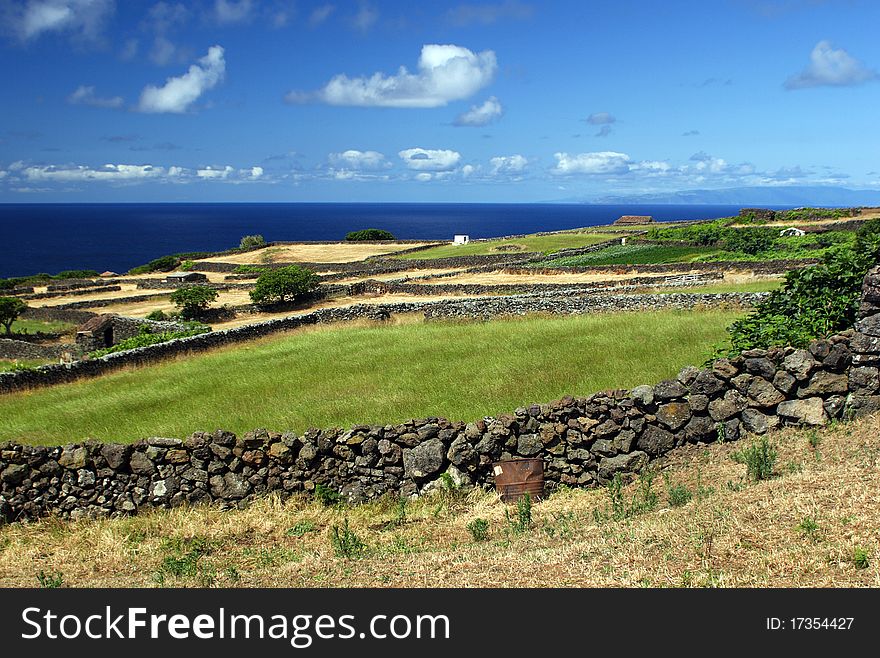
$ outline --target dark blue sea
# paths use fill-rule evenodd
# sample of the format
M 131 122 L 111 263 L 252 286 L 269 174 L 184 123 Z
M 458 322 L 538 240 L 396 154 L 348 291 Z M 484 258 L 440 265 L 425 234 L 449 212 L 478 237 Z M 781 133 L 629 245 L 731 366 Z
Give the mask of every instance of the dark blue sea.
M 724 217 L 739 213 L 739 206 L 695 205 L 486 204 L 292 203 L 176 203 L 168 204 L 0 204 L 0 277 L 21 276 L 42 272 L 53 274 L 68 269 L 112 270 L 120 273 L 165 254 L 195 251 L 217 251 L 237 246 L 242 235 L 261 234 L 269 241 L 339 240 L 352 230 L 382 227 L 401 239 L 450 239 L 460 232 L 478 238 L 576 228 L 610 223 L 623 214 L 651 215 L 659 221 Z

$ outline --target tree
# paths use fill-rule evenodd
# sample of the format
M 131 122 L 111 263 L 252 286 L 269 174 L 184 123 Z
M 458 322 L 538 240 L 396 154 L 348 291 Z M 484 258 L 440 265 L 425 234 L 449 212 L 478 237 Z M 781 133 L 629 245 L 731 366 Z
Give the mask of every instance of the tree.
M 258 235 L 247 235 L 242 237 L 240 243 L 239 249 L 249 249 L 262 247 L 266 245 L 266 241 L 262 235 L 256 234 Z
M 369 241 L 392 240 L 396 239 L 393 234 L 385 230 L 373 228 L 371 228 L 348 233 L 345 238 L 346 241 Z
M 5 327 L 7 335 L 11 335 L 11 324 L 21 315 L 24 310 L 28 308 L 27 304 L 21 300 L 13 297 L 0 297 L 0 323 Z
M 295 265 L 270 269 L 260 274 L 256 282 L 255 288 L 251 291 L 250 296 L 253 302 L 258 305 L 268 305 L 282 303 L 293 300 L 313 290 L 318 286 L 320 279 L 313 271 Z
M 210 306 L 209 305 L 217 299 L 218 295 L 217 291 L 212 288 L 205 286 L 188 286 L 179 288 L 171 294 L 171 301 L 181 309 L 181 314 L 184 319 L 192 319 L 197 317 Z

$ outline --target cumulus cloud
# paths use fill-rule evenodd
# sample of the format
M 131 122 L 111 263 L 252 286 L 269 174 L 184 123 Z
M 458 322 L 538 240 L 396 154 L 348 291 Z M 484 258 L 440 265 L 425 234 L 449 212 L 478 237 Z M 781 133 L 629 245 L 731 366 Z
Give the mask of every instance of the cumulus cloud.
M 159 178 L 165 174 L 165 168 L 151 165 L 107 164 L 101 167 L 93 168 L 85 166 L 59 167 L 53 165 L 45 166 L 32 166 L 24 168 L 22 172 L 25 178 L 32 181 L 80 182 L 85 181 L 116 182 L 128 182 Z
M 501 104 L 496 97 L 492 96 L 480 105 L 474 105 L 467 111 L 461 114 L 453 121 L 453 125 L 458 126 L 468 126 L 477 127 L 487 125 L 496 119 L 501 117 L 503 113 L 503 109 Z
M 609 151 L 593 152 L 573 155 L 564 152 L 554 153 L 557 163 L 551 171 L 555 174 L 562 175 L 580 174 L 595 175 L 624 174 L 629 172 L 631 160 L 627 154 Z
M 106 98 L 95 96 L 95 86 L 88 86 L 80 85 L 73 93 L 68 96 L 67 101 L 71 104 L 85 105 L 94 107 L 107 108 L 120 108 L 124 103 L 124 99 L 119 96 Z
M 201 179 L 227 179 L 234 172 L 234 168 L 228 165 L 222 168 L 214 168 L 210 166 L 196 170 L 196 176 Z
M 216 21 L 222 24 L 228 24 L 240 22 L 248 20 L 251 16 L 253 8 L 253 4 L 252 0 L 215 0 L 214 7 L 213 16 Z
M 468 4 L 462 4 L 447 11 L 447 20 L 454 25 L 458 26 L 483 25 L 489 25 L 505 19 L 524 20 L 530 19 L 534 11 L 533 6 L 514 0 L 505 0 L 504 2 L 493 4 L 482 4 L 478 5 Z
M 398 154 L 408 168 L 413 170 L 425 172 L 438 172 L 449 171 L 455 168 L 461 160 L 461 155 L 457 151 L 451 150 L 437 150 L 418 148 L 410 148 L 412 149 L 401 150 Z
M 98 39 L 108 18 L 115 10 L 115 0 L 29 0 L 25 6 L 16 5 L 11 8 L 11 19 L 15 30 L 22 40 L 34 39 L 47 32 L 68 32 L 79 38 L 92 41 Z
M 330 162 L 335 165 L 342 168 L 360 171 L 373 171 L 386 168 L 391 165 L 386 161 L 384 154 L 374 151 L 362 151 L 352 149 L 337 153 L 330 153 L 329 158 Z
M 491 175 L 512 175 L 521 174 L 525 169 L 528 163 L 528 159 L 518 153 L 511 156 L 497 156 L 490 159 Z
M 156 113 L 182 113 L 187 111 L 199 98 L 203 93 L 211 89 L 224 79 L 225 71 L 224 49 L 216 44 L 209 49 L 207 55 L 198 60 L 197 64 L 191 65 L 187 73 L 178 77 L 169 77 L 163 87 L 147 86 L 142 92 L 138 108 L 141 112 Z
M 822 40 L 814 47 L 810 55 L 810 61 L 804 70 L 788 79 L 784 85 L 786 89 L 793 90 L 821 86 L 855 86 L 873 80 L 877 80 L 879 76 L 877 71 L 870 69 L 853 57 L 844 49 L 834 49 L 830 41 Z
M 497 70 L 496 54 L 490 50 L 475 53 L 462 46 L 429 44 L 422 47 L 417 73 L 411 73 L 403 66 L 395 75 L 387 76 L 378 72 L 369 77 L 350 78 L 344 74 L 336 75 L 321 89 L 313 93 L 291 92 L 286 96 L 286 100 L 293 103 L 310 102 L 321 102 L 333 105 L 370 107 L 432 108 L 446 105 L 452 101 L 468 98 L 491 82 Z

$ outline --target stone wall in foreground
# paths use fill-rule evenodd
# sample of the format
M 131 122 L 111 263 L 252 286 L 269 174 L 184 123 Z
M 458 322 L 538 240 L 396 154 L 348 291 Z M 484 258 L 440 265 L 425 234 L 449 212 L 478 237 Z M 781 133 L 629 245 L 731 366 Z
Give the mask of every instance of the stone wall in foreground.
M 388 494 L 408 496 L 426 492 L 446 473 L 461 486 L 493 484 L 492 463 L 515 456 L 543 458 L 547 483 L 586 486 L 605 483 L 618 474 L 631 478 L 652 460 L 683 444 L 739 439 L 745 432 L 762 434 L 782 425 L 820 426 L 836 419 L 880 411 L 880 267 L 866 276 L 861 316 L 854 328 L 827 339 L 813 341 L 807 349 L 783 348 L 747 351 L 734 358 L 715 360 L 709 368 L 686 367 L 676 378 L 654 384 L 517 408 L 513 413 L 466 422 L 431 417 L 395 424 L 309 430 L 302 434 L 257 430 L 240 437 L 227 432 L 196 433 L 185 439 L 151 438 L 132 445 L 89 443 L 52 447 L 0 444 L 0 517 L 8 521 L 37 518 L 50 513 L 69 518 L 132 514 L 142 509 L 213 501 L 229 507 L 246 505 L 251 498 L 274 491 L 283 496 L 324 486 L 339 492 L 348 502 L 357 503 Z

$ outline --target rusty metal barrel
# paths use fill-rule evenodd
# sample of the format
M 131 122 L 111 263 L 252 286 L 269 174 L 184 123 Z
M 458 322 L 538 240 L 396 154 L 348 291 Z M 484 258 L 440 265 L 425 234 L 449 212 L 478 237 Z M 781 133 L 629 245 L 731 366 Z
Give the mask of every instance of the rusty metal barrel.
M 533 500 L 541 500 L 544 496 L 544 485 L 543 462 L 542 458 L 519 458 L 500 461 L 493 464 L 496 490 L 500 495 L 502 501 L 506 503 L 515 503 L 527 492 Z

